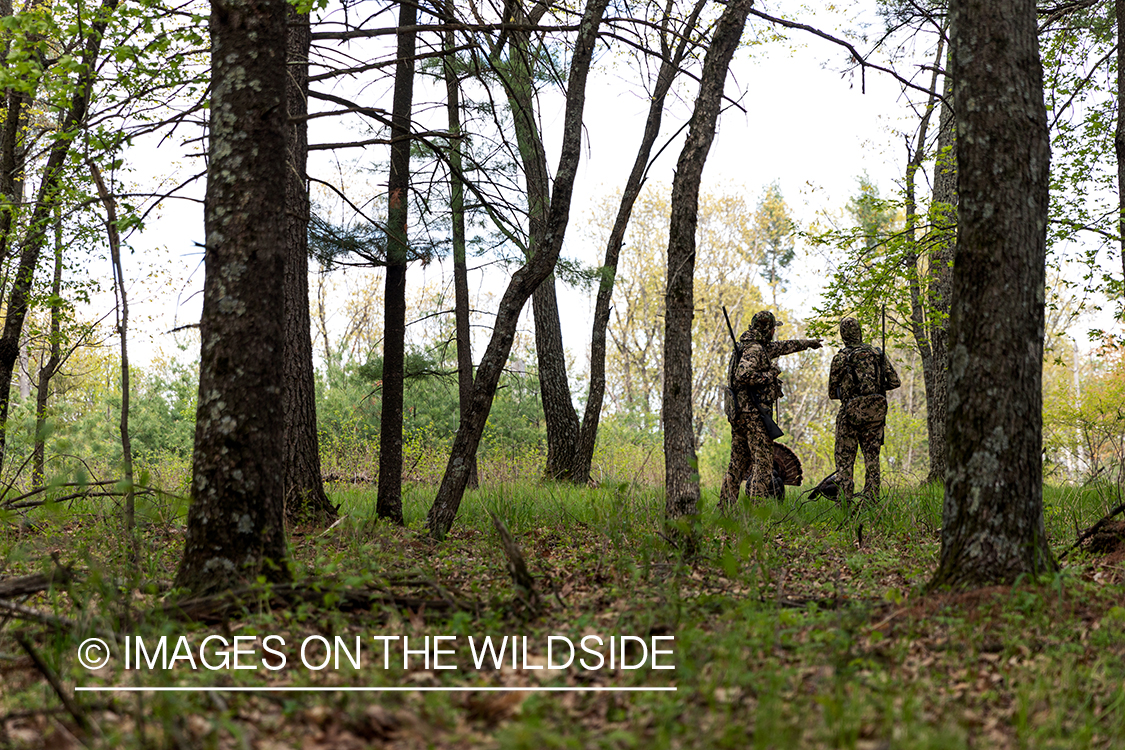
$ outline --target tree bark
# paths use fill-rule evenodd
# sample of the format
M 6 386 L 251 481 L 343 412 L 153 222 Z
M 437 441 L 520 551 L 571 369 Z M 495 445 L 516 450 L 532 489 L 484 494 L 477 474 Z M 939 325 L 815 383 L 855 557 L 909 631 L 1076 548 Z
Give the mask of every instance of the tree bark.
M 232 0 L 213 5 L 210 19 L 212 87 L 208 176 L 204 210 L 206 237 L 204 295 L 201 322 L 201 364 L 193 465 L 192 502 L 189 508 L 184 556 L 173 585 L 198 595 L 233 588 L 261 576 L 276 583 L 290 580 L 284 525 L 285 455 L 284 441 L 285 263 L 285 201 L 286 159 L 278 157 L 286 150 L 286 3 L 281 0 Z
M 952 282 L 950 334 L 950 384 L 948 422 L 949 467 L 944 498 L 941 559 L 930 586 L 972 587 L 1013 582 L 1019 575 L 1048 573 L 1057 567 L 1047 544 L 1042 512 L 1042 410 L 1041 405 L 1046 229 L 1048 205 L 1049 146 L 1033 0 L 953 0 L 950 6 L 952 71 L 956 108 L 959 232 Z
M 444 31 L 443 39 L 447 55 L 442 63 L 446 87 L 448 129 L 451 137 L 449 150 L 450 172 L 450 202 L 454 267 L 455 313 L 455 335 L 457 353 L 460 419 L 464 419 L 469 406 L 473 385 L 473 366 L 470 329 L 470 307 L 467 274 L 465 214 L 462 163 L 460 85 L 454 62 L 455 37 L 452 31 Z M 478 485 L 477 456 L 468 456 L 468 488 L 475 489 Z M 451 22 L 453 15 L 451 3 L 446 6 Z
M 578 452 L 580 428 L 577 413 L 573 405 L 566 368 L 554 275 L 552 274 L 533 292 L 533 311 L 539 384 L 548 444 L 548 452 L 544 474 L 549 479 L 567 479 L 572 476 Z M 528 257 L 532 257 L 544 246 L 550 203 L 550 186 L 545 148 L 537 126 L 534 99 L 532 50 L 528 32 L 516 31 L 511 34 L 509 63 L 502 79 L 512 112 L 517 143 L 525 176 L 528 211 Z
M 309 17 L 290 5 L 288 9 L 286 99 L 288 116 L 287 133 L 286 208 L 285 311 L 284 399 L 285 431 L 285 508 L 288 524 L 304 523 L 319 527 L 328 526 L 337 516 L 337 508 L 327 499 L 321 473 L 317 425 L 309 298 L 308 249 L 309 194 L 306 171 L 307 157 L 307 123 L 308 59 L 310 44 Z
M 692 342 L 691 333 L 694 303 L 693 285 L 699 190 L 704 166 L 714 137 L 729 65 L 742 35 L 753 0 L 730 0 L 718 22 L 704 61 L 699 92 L 673 180 L 667 259 L 663 407 L 666 497 L 666 520 L 697 516 L 700 489 L 693 431 L 692 400 Z M 695 540 L 693 534 L 680 534 L 681 549 L 687 554 L 694 552 Z
M 380 458 L 376 512 L 378 517 L 403 526 L 401 489 L 402 485 L 403 412 L 405 345 L 405 300 L 408 241 L 407 235 L 411 112 L 412 107 L 417 11 L 415 0 L 401 0 L 400 5 L 396 72 L 392 108 L 390 163 L 388 190 L 387 260 L 384 305 L 384 350 L 380 432 Z
M 607 336 L 616 271 L 633 207 L 643 187 L 653 148 L 660 131 L 665 101 L 686 54 L 693 31 L 706 0 L 697 0 L 691 14 L 680 30 L 674 51 L 664 50 L 651 99 L 641 143 L 623 191 L 617 214 L 607 242 L 592 322 L 589 390 L 582 422 L 578 449 L 572 478 L 576 484 L 588 484 L 591 480 L 592 462 L 605 392 Z M 666 32 L 670 13 L 665 13 L 664 22 Z
M 936 241 L 930 257 L 928 300 L 930 315 L 929 335 L 930 347 L 930 382 L 926 382 L 927 426 L 930 470 L 926 482 L 945 482 L 948 467 L 948 448 L 945 437 L 948 408 L 949 374 L 948 333 L 952 293 L 952 267 L 957 239 L 958 182 L 956 156 L 956 130 L 954 116 L 950 103 L 953 97 L 953 81 L 946 75 L 943 101 L 940 106 L 939 127 L 931 209 Z
M 521 310 L 536 288 L 552 273 L 560 252 L 568 221 L 574 183 L 581 154 L 581 132 L 587 79 L 599 28 L 608 0 L 589 0 L 580 23 L 569 74 L 561 154 L 551 202 L 543 248 L 513 275 L 500 302 L 492 336 L 477 371 L 469 410 L 461 422 L 439 490 L 427 517 L 427 528 L 434 538 L 443 539 L 453 524 L 468 477 L 468 457 L 475 455 L 499 380 L 513 341 Z

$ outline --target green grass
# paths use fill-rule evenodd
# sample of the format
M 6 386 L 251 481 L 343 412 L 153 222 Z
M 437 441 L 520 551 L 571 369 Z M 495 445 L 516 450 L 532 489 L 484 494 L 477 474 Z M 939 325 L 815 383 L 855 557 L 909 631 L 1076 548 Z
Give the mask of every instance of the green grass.
M 402 669 L 398 651 L 391 671 L 368 661 L 362 669 L 223 672 L 123 673 L 116 661 L 103 680 L 170 685 L 238 684 L 448 686 L 543 684 L 675 685 L 676 693 L 395 693 L 78 695 L 103 735 L 84 736 L 16 645 L 14 633 L 24 632 L 69 686 L 94 679 L 75 661 L 75 645 L 90 633 L 64 634 L 27 622 L 8 621 L 0 637 L 0 747 L 43 747 L 70 731 L 94 747 L 396 747 L 605 748 L 840 747 L 849 748 L 1118 747 L 1125 741 L 1125 621 L 1119 565 L 1080 555 L 1056 577 L 966 594 L 923 594 L 940 550 L 941 496 L 937 488 L 896 489 L 850 516 L 831 502 L 806 500 L 792 489 L 784 502 L 743 506 L 727 517 L 716 513 L 714 488 L 704 488 L 700 559 L 686 567 L 664 539 L 663 494 L 625 479 L 593 488 L 511 481 L 466 492 L 454 530 L 441 545 L 429 541 L 422 526 L 435 488 L 408 483 L 404 498 L 405 530 L 373 521 L 374 489 L 349 486 L 332 492 L 347 519 L 329 532 L 296 529 L 291 544 L 296 576 L 330 590 L 372 587 L 424 599 L 439 599 L 437 588 L 477 607 L 451 613 L 380 606 L 351 614 L 306 604 L 279 611 L 248 611 L 223 624 L 192 626 L 193 637 L 281 633 L 289 645 L 311 635 L 512 635 L 542 644 L 549 635 L 674 635 L 676 669 L 542 674 L 517 669 L 477 671 L 460 651 L 455 670 Z M 36 509 L 34 530 L 7 525 L 0 535 L 6 576 L 50 567 L 51 552 L 82 570 L 79 584 L 30 599 L 26 605 L 95 626 L 152 638 L 189 632 L 189 627 L 155 613 L 158 595 L 138 592 L 127 600 L 114 583 L 126 574 L 117 520 L 107 507 L 90 501 L 65 509 Z M 1104 487 L 1044 489 L 1045 516 L 1052 547 L 1058 552 L 1117 501 Z M 170 581 L 182 550 L 181 519 L 174 501 L 157 499 L 144 512 L 144 580 Z M 536 577 L 546 609 L 533 618 L 516 602 L 489 510 L 509 527 Z

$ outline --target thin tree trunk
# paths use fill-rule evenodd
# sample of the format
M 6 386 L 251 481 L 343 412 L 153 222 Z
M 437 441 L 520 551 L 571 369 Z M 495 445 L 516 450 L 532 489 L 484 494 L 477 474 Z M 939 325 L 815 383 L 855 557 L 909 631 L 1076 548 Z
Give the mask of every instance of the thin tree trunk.
M 122 401 L 120 413 L 119 430 L 122 449 L 123 480 L 125 485 L 124 506 L 124 523 L 128 546 L 129 559 L 134 573 L 139 560 L 138 541 L 135 532 L 135 494 L 133 484 L 134 471 L 129 430 L 130 384 L 127 341 L 128 331 L 128 304 L 120 253 L 120 240 L 115 199 L 108 189 L 97 166 L 91 161 L 89 167 L 100 198 L 106 211 L 106 225 L 112 265 L 114 270 L 116 292 L 119 302 L 118 330 L 120 342 L 121 392 Z
M 51 222 L 51 213 L 56 203 L 64 166 L 73 140 L 72 135 L 85 119 L 103 36 L 110 17 L 116 10 L 119 0 L 103 0 L 86 41 L 82 57 L 82 64 L 69 105 L 60 127 L 61 134 L 55 140 L 48 153 L 39 190 L 23 243 L 8 299 L 4 324 L 0 339 L 0 468 L 4 459 L 11 386 L 24 325 L 32 294 L 33 279 L 42 249 L 47 241 L 47 229 Z
M 308 250 L 309 197 L 306 171 L 307 155 L 307 122 L 308 58 L 310 42 L 309 16 L 290 5 L 288 9 L 286 98 L 288 115 L 287 139 L 286 202 L 285 322 L 284 397 L 286 463 L 285 468 L 285 507 L 288 524 L 306 523 L 318 527 L 328 526 L 337 516 L 337 510 L 325 493 L 321 471 L 317 425 L 309 295 Z
M 695 258 L 695 237 L 698 218 L 698 198 L 703 169 L 714 137 L 729 65 L 742 35 L 753 0 L 729 0 L 718 22 L 704 61 L 699 92 L 673 180 L 667 259 L 663 405 L 666 499 L 665 516 L 670 521 L 697 516 L 700 493 L 698 470 L 693 434 L 692 395 L 692 344 L 691 331 L 694 305 L 693 282 Z M 695 532 L 676 532 L 683 554 L 690 556 L 695 551 Z
M 52 300 L 50 314 L 51 318 L 47 360 L 40 369 L 37 381 L 36 419 L 32 465 L 33 485 L 43 486 L 45 478 L 45 459 L 46 421 L 50 382 L 61 363 L 61 285 L 63 266 L 62 239 L 62 225 L 60 213 L 56 208 L 55 215 L 55 240 L 54 269 L 52 281 Z
M 906 170 L 905 189 L 905 212 L 911 249 L 907 258 L 911 311 L 910 326 L 922 363 L 927 403 L 927 420 L 930 469 L 927 481 L 938 479 L 944 480 L 945 452 L 945 361 L 939 362 L 935 354 L 934 336 L 938 329 L 944 329 L 945 320 L 935 320 L 935 311 L 929 305 L 931 297 L 923 288 L 923 281 L 933 283 L 936 270 L 931 256 L 927 265 L 928 279 L 922 279 L 919 267 L 918 239 L 914 231 L 918 222 L 916 194 L 916 176 L 925 161 L 928 130 L 934 110 L 939 106 L 937 91 L 940 78 L 940 64 L 946 55 L 945 46 L 945 27 L 938 44 L 925 113 L 921 120 L 911 158 Z M 951 95 L 948 74 L 945 78 L 945 94 Z M 940 171 L 942 161 L 939 138 L 938 166 L 934 171 Z M 946 105 L 942 103 L 940 122 L 948 111 Z
M 949 462 L 944 501 L 940 563 L 930 586 L 971 587 L 1013 582 L 1018 576 L 1047 573 L 1057 568 L 1047 543 L 1042 512 L 1042 371 L 1046 228 L 1048 210 L 1049 146 L 1033 0 L 954 0 L 950 4 L 952 68 L 956 109 L 959 220 L 950 327 L 950 393 L 947 435 Z
M 205 207 L 205 276 L 201 331 L 200 378 L 193 462 L 192 502 L 189 508 L 184 556 L 173 585 L 198 595 L 232 588 L 260 576 L 277 583 L 290 580 L 284 524 L 285 458 L 284 438 L 285 266 L 285 201 L 286 159 L 278 157 L 286 150 L 286 3 L 282 0 L 232 0 L 212 7 L 210 20 L 212 82 L 209 159 Z
M 682 26 L 674 52 L 663 56 L 657 75 L 641 143 L 623 191 L 617 214 L 607 242 L 592 323 L 589 391 L 581 426 L 579 445 L 573 475 L 576 484 L 590 483 L 593 457 L 605 392 L 607 336 L 616 271 L 633 207 L 643 187 L 653 148 L 660 131 L 665 101 L 688 49 L 689 41 L 706 0 L 697 0 L 691 14 Z M 672 5 L 670 1 L 666 6 L 663 31 L 667 31 Z
M 400 525 L 404 524 L 401 491 L 402 484 L 403 412 L 405 345 L 405 299 L 408 246 L 407 235 L 411 114 L 413 88 L 417 9 L 415 0 L 400 0 L 397 58 L 391 128 L 390 169 L 388 188 L 387 263 L 385 282 L 384 315 L 384 348 L 380 432 L 380 457 L 376 511 L 378 517 Z
M 561 156 L 552 198 L 543 248 L 513 275 L 499 305 L 491 339 L 477 370 L 471 403 L 454 440 L 449 461 L 436 497 L 427 517 L 427 528 L 434 538 L 442 540 L 452 526 L 468 479 L 468 459 L 475 454 L 503 368 L 509 354 L 522 308 L 537 286 L 551 274 L 560 253 L 568 221 L 574 183 L 581 154 L 581 132 L 587 79 L 599 28 L 608 0 L 589 0 L 581 20 L 571 63 L 566 101 Z
M 450 135 L 449 159 L 450 163 L 450 206 L 452 222 L 452 237 L 454 269 L 455 309 L 455 332 L 458 366 L 459 416 L 464 419 L 471 398 L 473 383 L 473 366 L 470 329 L 470 308 L 467 275 L 466 240 L 461 130 L 460 84 L 455 67 L 455 40 L 453 31 L 444 31 L 443 37 L 446 53 L 443 66 L 446 87 L 448 128 Z M 475 453 L 468 458 L 468 488 L 475 489 L 478 485 L 477 457 Z M 448 4 L 447 11 L 452 19 L 452 5 Z
M 1122 284 L 1125 291 L 1125 0 L 1115 0 L 1117 48 L 1116 60 L 1117 66 L 1117 119 L 1114 143 L 1117 162 L 1117 172 L 1119 195 L 1119 227 L 1121 258 L 1123 277 Z M 1125 303 L 1123 303 L 1123 315 L 1125 315 Z
M 945 439 L 948 410 L 949 373 L 948 332 L 952 293 L 952 266 L 957 240 L 957 196 L 956 131 L 953 111 L 950 106 L 953 95 L 953 82 L 947 75 L 944 90 L 944 100 L 940 106 L 939 129 L 931 212 L 937 238 L 930 260 L 928 302 L 930 310 L 929 339 L 930 343 L 932 383 L 927 384 L 927 418 L 929 437 L 929 472 L 926 482 L 945 482 L 948 465 L 948 447 Z

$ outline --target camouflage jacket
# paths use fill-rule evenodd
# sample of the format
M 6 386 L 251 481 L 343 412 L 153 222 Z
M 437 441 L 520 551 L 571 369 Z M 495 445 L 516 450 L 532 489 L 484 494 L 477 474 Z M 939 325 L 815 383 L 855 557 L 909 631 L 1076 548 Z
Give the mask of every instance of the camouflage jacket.
M 901 382 L 895 370 L 881 350 L 868 344 L 859 344 L 846 346 L 835 355 L 831 367 L 829 379 L 829 397 L 846 403 L 860 397 L 872 395 L 882 395 L 887 391 L 900 387 Z
M 753 410 L 753 400 L 769 406 L 783 395 L 780 377 L 780 369 L 776 363 L 777 358 L 817 346 L 818 342 L 814 340 L 792 340 L 761 342 L 744 333 L 740 340 L 742 353 L 733 375 L 731 386 L 737 395 L 740 409 L 744 412 Z

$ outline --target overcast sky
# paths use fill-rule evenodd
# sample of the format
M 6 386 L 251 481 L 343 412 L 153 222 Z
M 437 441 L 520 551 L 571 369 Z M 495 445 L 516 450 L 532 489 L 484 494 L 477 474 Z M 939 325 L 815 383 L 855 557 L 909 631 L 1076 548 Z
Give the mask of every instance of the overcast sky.
M 856 189 L 857 177 L 865 172 L 887 197 L 893 194 L 907 156 L 901 132 L 913 130 L 915 120 L 898 83 L 883 73 L 868 71 L 864 92 L 858 73 L 841 75 L 847 55 L 840 47 L 800 32 L 792 32 L 788 41 L 740 50 L 727 81 L 726 95 L 737 98 L 744 111 L 729 107 L 723 114 L 704 174 L 705 186 L 744 191 L 748 205 L 754 206 L 763 187 L 777 181 L 796 220 L 806 228 L 819 212 L 839 212 Z M 585 247 L 578 239 L 592 203 L 621 188 L 630 170 L 648 104 L 626 61 L 603 57 L 591 79 L 584 119 L 583 152 L 565 254 L 591 265 L 599 265 L 604 247 Z M 165 330 L 198 320 L 202 274 L 199 249 L 193 244 L 202 240 L 202 217 L 199 205 L 169 201 L 161 219 L 153 219 L 145 235 L 132 237 L 134 247 L 145 250 L 131 257 L 133 278 L 140 278 L 154 262 L 169 279 L 147 289 L 137 282 L 137 324 L 137 359 L 144 361 L 158 348 L 173 349 Z M 808 255 L 799 247 L 788 292 L 779 301 L 803 316 L 816 304 L 827 274 L 823 257 Z M 586 361 L 593 293 L 560 288 L 566 346 L 583 369 Z M 563 98 L 544 96 L 542 116 L 551 167 L 557 165 Z M 680 143 L 676 142 L 664 152 L 651 172 L 651 181 L 670 185 Z M 687 119 L 695 85 L 686 87 L 687 100 L 670 107 L 664 120 L 667 135 Z M 450 275 L 448 264 L 432 264 L 426 269 L 412 267 L 407 278 L 410 285 Z M 841 19 L 817 13 L 799 19 L 835 30 Z M 489 285 L 500 291 L 508 279 L 499 273 Z M 385 152 L 371 149 L 370 160 L 386 161 Z M 364 178 L 384 184 L 386 178 L 369 175 Z M 312 142 L 338 139 L 312 136 Z M 154 319 L 146 324 L 140 319 L 145 313 Z M 170 154 L 167 142 L 159 153 Z

